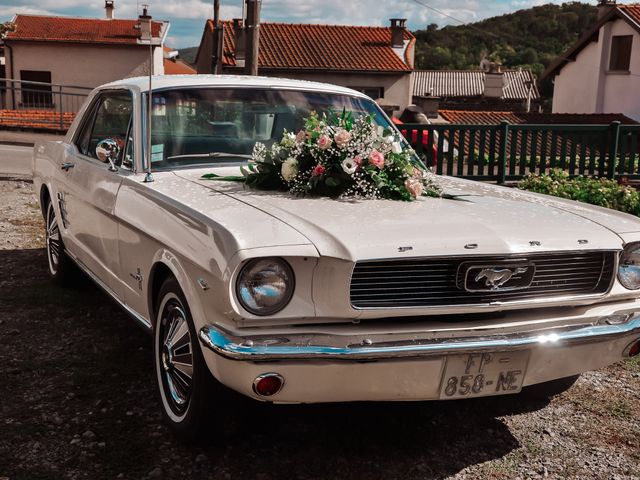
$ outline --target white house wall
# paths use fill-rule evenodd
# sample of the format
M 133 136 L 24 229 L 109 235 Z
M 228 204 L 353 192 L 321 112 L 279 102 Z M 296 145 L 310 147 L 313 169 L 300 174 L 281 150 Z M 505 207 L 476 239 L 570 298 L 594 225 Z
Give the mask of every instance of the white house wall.
M 581 51 L 574 62 L 570 62 L 562 68 L 561 74 L 555 77 L 553 100 L 553 113 L 595 113 L 600 59 L 600 47 L 598 43 L 592 42 Z
M 553 113 L 622 113 L 640 122 L 640 34 L 622 19 L 606 24 L 601 28 L 598 41 L 589 43 L 578 55 L 575 61 L 567 63 L 554 79 Z M 632 35 L 633 39 L 630 68 L 630 73 L 608 72 L 610 57 L 611 35 Z
M 411 104 L 411 76 L 409 73 L 397 74 L 371 74 L 327 73 L 296 73 L 292 72 L 273 74 L 258 71 L 261 74 L 265 74 L 271 76 L 328 83 L 351 88 L 374 87 L 384 87 L 384 98 L 387 103 L 398 105 L 401 110 Z
M 629 74 L 624 74 L 608 73 L 605 75 L 606 81 L 604 91 L 604 104 L 603 108 L 604 112 L 617 113 L 623 113 L 632 118 L 640 121 L 640 34 L 624 21 L 616 21 L 612 27 L 612 35 L 633 35 L 632 51 Z M 609 57 L 607 56 L 606 68 L 608 68 L 609 62 Z
M 138 47 L 52 43 L 44 43 L 40 44 L 32 43 L 12 42 L 13 74 L 15 79 L 20 79 L 20 70 L 50 71 L 53 84 L 95 87 L 113 81 L 134 76 L 148 74 L 149 47 Z M 154 70 L 156 74 L 163 74 L 164 70 L 162 52 L 162 48 L 155 47 L 154 56 Z M 11 71 L 11 65 L 6 65 L 7 76 Z

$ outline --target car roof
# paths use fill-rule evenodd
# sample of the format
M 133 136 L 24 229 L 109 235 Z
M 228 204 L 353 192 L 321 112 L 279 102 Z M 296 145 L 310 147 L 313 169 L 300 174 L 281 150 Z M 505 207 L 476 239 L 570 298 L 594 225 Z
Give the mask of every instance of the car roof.
M 325 83 L 270 77 L 235 75 L 222 75 L 187 74 L 183 75 L 165 75 L 152 77 L 152 90 L 177 87 L 241 87 L 274 88 L 305 90 L 344 94 L 365 97 L 361 92 L 344 87 Z M 142 76 L 119 80 L 97 88 L 101 89 L 116 88 L 131 88 L 141 92 L 146 92 L 149 88 L 149 76 Z

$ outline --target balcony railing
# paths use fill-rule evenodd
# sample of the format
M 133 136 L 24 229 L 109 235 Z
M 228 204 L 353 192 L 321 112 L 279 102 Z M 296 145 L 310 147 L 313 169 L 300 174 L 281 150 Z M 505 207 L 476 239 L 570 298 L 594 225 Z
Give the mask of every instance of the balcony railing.
M 405 124 L 400 126 L 401 130 L 425 162 L 439 174 L 503 183 L 517 180 L 530 173 L 547 173 L 554 169 L 566 170 L 571 176 L 584 175 L 612 178 L 625 177 L 630 180 L 640 180 L 640 125 L 623 125 L 616 121 L 608 125 L 549 125 L 511 124 L 504 122 L 497 125 L 441 125 Z
M 81 107 L 92 88 L 11 79 L 0 78 L 0 125 L 33 128 L 46 128 L 60 130 L 66 130 Z

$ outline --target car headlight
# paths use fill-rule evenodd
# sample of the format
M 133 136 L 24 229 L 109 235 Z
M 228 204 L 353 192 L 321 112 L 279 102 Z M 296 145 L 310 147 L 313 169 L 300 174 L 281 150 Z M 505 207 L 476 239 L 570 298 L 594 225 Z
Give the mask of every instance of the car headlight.
M 236 295 L 241 304 L 246 310 L 255 315 L 264 316 L 273 314 L 283 309 L 289 302 L 293 294 L 295 283 L 293 271 L 287 262 L 279 258 L 260 258 L 251 260 L 244 265 L 238 276 L 236 283 Z
M 626 245 L 620 256 L 620 259 L 618 271 L 618 278 L 621 284 L 626 288 L 632 290 L 640 289 L 640 243 L 634 243 L 632 244 Z

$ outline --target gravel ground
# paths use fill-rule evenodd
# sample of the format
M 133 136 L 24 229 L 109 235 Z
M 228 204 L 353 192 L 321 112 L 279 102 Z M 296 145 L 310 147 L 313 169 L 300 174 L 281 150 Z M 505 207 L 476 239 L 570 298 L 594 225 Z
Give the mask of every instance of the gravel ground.
M 52 286 L 47 277 L 40 211 L 28 182 L 6 178 L 0 184 L 0 480 L 35 479 L 270 479 L 391 479 L 559 478 L 640 479 L 640 361 L 628 362 L 582 376 L 572 389 L 548 402 L 536 402 L 514 397 L 443 403 L 386 403 L 292 406 L 273 406 L 237 399 L 213 406 L 220 421 L 209 446 L 202 448 L 181 446 L 161 423 L 159 402 L 154 387 L 150 338 L 86 279 L 70 290 Z

